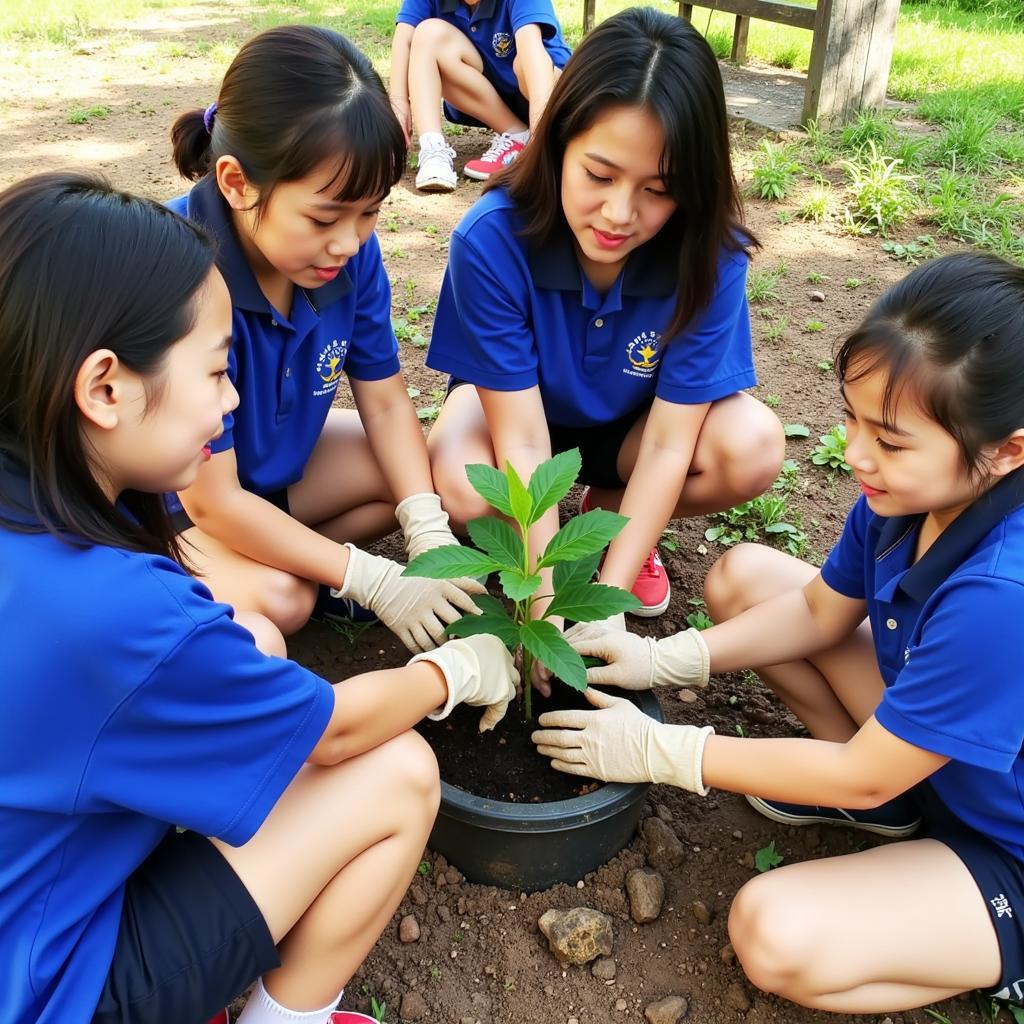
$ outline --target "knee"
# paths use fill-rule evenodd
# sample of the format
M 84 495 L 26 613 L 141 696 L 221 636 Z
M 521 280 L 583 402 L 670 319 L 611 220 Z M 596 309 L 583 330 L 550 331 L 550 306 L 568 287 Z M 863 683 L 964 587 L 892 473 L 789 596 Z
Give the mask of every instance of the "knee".
M 752 585 L 758 580 L 762 565 L 764 550 L 761 545 L 745 543 L 729 549 L 715 562 L 705 580 L 704 596 L 711 618 L 718 623 L 735 617 L 755 603 Z
M 467 524 L 470 520 L 493 514 L 493 510 L 483 498 L 472 488 L 466 475 L 464 463 L 453 464 L 440 459 L 432 468 L 435 486 L 444 510 L 448 513 L 451 527 L 457 532 L 465 534 Z
M 733 433 L 726 441 L 720 454 L 728 485 L 738 501 L 745 501 L 764 493 L 778 477 L 785 455 L 785 437 L 782 425 L 776 416 L 759 403 L 754 403 L 754 411 L 746 419 L 742 430 Z
M 420 22 L 414 29 L 411 46 L 413 52 L 420 56 L 430 56 L 438 59 L 449 46 L 451 34 L 454 30 L 452 26 L 440 18 L 429 18 Z
M 823 938 L 797 892 L 778 878 L 769 875 L 751 880 L 738 893 L 731 908 L 728 923 L 729 937 L 737 958 L 750 981 L 763 991 L 805 1004 L 810 990 L 811 974 Z
M 411 798 L 415 806 L 424 810 L 431 821 L 436 815 L 440 800 L 440 786 L 439 771 L 435 755 L 427 742 L 415 731 L 409 730 L 388 741 L 382 753 L 386 751 L 388 768 L 385 772 L 385 784 L 391 791 L 394 798 Z
M 269 570 L 261 584 L 259 596 L 260 612 L 285 636 L 293 634 L 303 627 L 312 613 L 318 587 L 313 582 L 279 570 Z

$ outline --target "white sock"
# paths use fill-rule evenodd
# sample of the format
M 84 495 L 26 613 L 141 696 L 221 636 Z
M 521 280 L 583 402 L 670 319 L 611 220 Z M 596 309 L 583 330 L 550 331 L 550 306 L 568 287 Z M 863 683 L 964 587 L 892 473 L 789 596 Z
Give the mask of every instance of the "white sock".
M 525 145 L 529 141 L 531 134 L 530 130 L 527 129 L 519 132 L 510 132 L 504 133 L 509 137 L 515 141 Z
M 431 148 L 437 148 L 445 145 L 443 133 L 439 132 L 426 132 L 419 135 L 419 143 L 421 151 Z
M 344 990 L 327 1006 L 321 1009 L 309 1011 L 291 1010 L 280 1005 L 268 994 L 261 978 L 257 983 L 237 1020 L 237 1024 L 327 1024 L 343 994 Z

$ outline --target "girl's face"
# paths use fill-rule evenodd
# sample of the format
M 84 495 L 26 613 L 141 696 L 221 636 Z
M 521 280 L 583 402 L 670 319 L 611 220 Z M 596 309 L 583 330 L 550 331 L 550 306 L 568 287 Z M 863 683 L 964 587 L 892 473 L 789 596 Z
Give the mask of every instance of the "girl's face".
M 573 138 L 566 147 L 561 174 L 561 203 L 583 270 L 598 289 L 607 289 L 614 282 L 630 252 L 654 237 L 676 210 L 676 203 L 669 195 L 660 168 L 666 140 L 660 123 L 643 108 L 620 106 L 607 110 L 589 129 Z
M 883 422 L 882 404 L 888 377 L 882 368 L 855 380 L 847 380 L 842 389 L 846 404 L 847 459 L 872 511 L 884 517 L 928 513 L 944 527 L 974 500 L 978 492 L 978 481 L 967 476 L 959 446 L 950 434 L 920 409 L 909 391 L 904 392 L 893 413 L 894 421 L 888 429 Z
M 336 165 L 321 167 L 301 180 L 278 184 L 258 217 L 255 210 L 235 210 L 242 229 L 243 244 L 258 279 L 268 274 L 280 276 L 301 288 L 315 289 L 334 279 L 374 231 L 383 195 L 344 204 L 330 198 L 336 190 Z M 259 193 L 248 185 L 247 206 Z
M 223 417 L 238 405 L 238 395 L 226 372 L 232 327 L 232 305 L 227 287 L 220 273 L 214 269 L 195 297 L 197 317 L 192 330 L 168 349 L 156 381 L 148 382 L 152 398 L 146 395 L 146 380 L 123 368 L 120 411 L 116 428 L 100 438 L 99 452 L 103 471 L 115 495 L 128 488 L 153 493 L 183 490 L 193 483 L 201 465 L 210 458 L 209 444 L 223 432 Z

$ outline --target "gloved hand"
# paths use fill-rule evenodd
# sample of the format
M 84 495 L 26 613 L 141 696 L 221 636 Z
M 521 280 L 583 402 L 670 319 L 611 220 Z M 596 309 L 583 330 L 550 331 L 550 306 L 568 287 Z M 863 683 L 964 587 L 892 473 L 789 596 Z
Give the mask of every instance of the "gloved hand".
M 402 529 L 409 560 L 428 550 L 442 546 L 460 544 L 448 526 L 449 516 L 442 510 L 440 498 L 435 493 L 418 493 L 406 498 L 396 506 L 395 514 Z
M 432 720 L 439 720 L 448 716 L 456 704 L 461 703 L 487 707 L 478 725 L 481 732 L 490 730 L 503 718 L 519 684 L 519 674 L 514 668 L 511 655 L 502 642 L 492 635 L 478 634 L 465 638 L 452 640 L 432 651 L 418 654 L 409 661 L 410 665 L 420 661 L 430 661 L 441 669 L 448 687 L 448 699 L 441 709 L 428 715 Z
M 543 756 L 552 758 L 552 767 L 563 772 L 607 781 L 666 783 L 703 796 L 707 794 L 701 775 L 704 744 L 713 727 L 659 724 L 628 701 L 589 688 L 585 694 L 597 711 L 570 710 L 545 713 L 538 718 L 542 729 L 532 733 L 531 738 Z
M 608 663 L 588 670 L 587 678 L 590 685 L 613 685 L 630 690 L 643 690 L 661 687 L 677 687 L 702 688 L 707 686 L 710 672 L 710 656 L 700 631 L 693 628 L 657 641 L 651 638 L 592 624 L 578 624 L 566 633 L 566 638 L 580 656 L 595 656 Z
M 457 581 L 437 580 L 402 576 L 403 567 L 394 561 L 367 553 L 350 544 L 345 544 L 351 554 L 342 588 L 331 591 L 332 596 L 350 598 L 368 608 L 414 652 L 429 650 L 445 641 L 445 626 L 466 613 L 480 613 L 469 595 L 486 593 L 486 589 L 475 581 L 464 579 Z

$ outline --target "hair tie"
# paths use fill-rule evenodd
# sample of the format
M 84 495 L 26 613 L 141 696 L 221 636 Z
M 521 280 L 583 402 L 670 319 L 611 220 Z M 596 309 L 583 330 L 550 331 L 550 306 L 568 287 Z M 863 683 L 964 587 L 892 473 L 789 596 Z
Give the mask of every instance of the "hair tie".
M 203 123 L 208 134 L 212 134 L 214 120 L 218 107 L 218 103 L 214 100 L 206 109 L 203 115 Z

